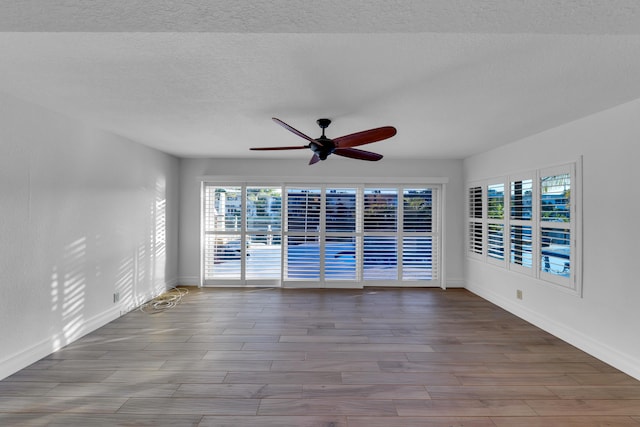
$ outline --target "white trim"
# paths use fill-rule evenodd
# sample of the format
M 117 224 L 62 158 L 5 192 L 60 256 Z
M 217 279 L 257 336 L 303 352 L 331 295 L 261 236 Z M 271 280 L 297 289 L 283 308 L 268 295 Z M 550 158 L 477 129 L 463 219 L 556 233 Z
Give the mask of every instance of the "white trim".
M 280 287 L 280 281 L 276 279 L 271 282 L 267 281 L 245 280 L 244 281 L 238 280 L 233 280 L 231 285 L 229 280 L 219 279 L 214 280 L 208 280 L 202 284 L 201 288 L 227 288 L 231 287 L 236 288 L 267 288 Z
M 500 295 L 475 285 L 471 282 L 467 281 L 466 289 L 486 300 L 498 306 L 565 341 L 637 379 L 640 380 L 640 359 L 629 354 L 623 353 L 592 338 L 587 335 L 528 308 L 523 305 L 510 300 Z
M 327 289 L 361 289 L 365 286 L 363 282 L 351 281 L 346 281 L 334 280 L 321 282 L 322 286 L 319 287 L 319 281 L 295 280 L 288 280 L 283 282 L 283 288 L 292 289 L 320 289 L 318 288 Z
M 223 175 L 219 176 L 215 175 L 204 175 L 195 177 L 197 182 L 213 182 L 217 184 L 228 184 L 230 183 L 242 185 L 284 185 L 293 186 L 299 184 L 317 184 L 321 181 L 324 184 L 362 184 L 366 185 L 393 184 L 423 184 L 427 185 L 444 184 L 449 182 L 449 177 L 345 177 L 327 176 L 323 177 L 317 176 L 302 177 L 298 176 L 262 177 L 233 176 Z
M 436 230 L 436 237 L 439 232 L 441 241 L 438 244 L 440 257 L 436 262 L 438 270 L 437 271 L 437 278 L 440 282 L 440 286 L 442 289 L 446 289 L 448 284 L 446 272 L 446 251 L 447 247 L 446 218 L 444 214 L 444 208 L 446 204 L 446 183 L 441 184 L 440 200 L 437 201 L 437 206 L 436 213 L 438 216 L 435 222 L 436 226 L 440 226 L 440 229 Z
M 181 276 L 176 280 L 177 285 L 184 286 L 200 286 L 200 277 L 198 276 Z
M 583 255 L 583 193 L 583 156 L 579 156 L 574 164 L 575 166 L 574 172 L 576 185 L 572 186 L 574 210 L 573 212 L 574 216 L 573 223 L 574 236 L 572 237 L 574 239 L 574 269 L 575 291 L 582 299 L 583 295 L 583 264 L 584 260 Z
M 205 189 L 206 185 L 205 181 L 201 181 L 200 184 L 199 196 L 198 200 L 200 201 L 200 231 L 199 235 L 200 251 L 200 269 L 198 281 L 198 287 L 204 287 L 205 269 L 205 240 L 203 237 L 205 234 L 206 229 L 205 222 L 205 212 L 206 200 Z
M 446 289 L 455 288 L 465 288 L 465 282 L 464 278 L 450 278 L 452 279 L 448 279 L 446 285 Z
M 26 349 L 7 357 L 0 361 L 0 380 L 1 380 L 53 353 L 74 341 L 116 319 L 120 316 L 120 306 L 116 305 L 89 319 L 83 323 L 81 331 L 72 339 L 65 339 L 61 338 L 60 334 L 55 334 L 45 339 Z
M 363 183 L 364 179 L 346 178 L 347 182 L 334 178 L 327 181 L 337 181 L 317 183 L 318 178 L 302 179 L 308 183 L 300 183 L 299 178 L 293 182 L 285 182 L 271 183 L 260 178 L 261 184 L 253 184 L 245 177 L 220 177 L 223 182 L 213 177 L 201 182 L 201 257 L 201 273 L 200 286 L 216 286 L 219 280 L 233 286 L 250 286 L 271 285 L 292 286 L 300 281 L 288 279 L 285 275 L 286 247 L 285 242 L 289 236 L 296 236 L 298 232 L 290 232 L 284 225 L 287 217 L 288 197 L 287 189 L 294 188 L 320 190 L 320 217 L 325 218 L 327 190 L 333 187 L 340 188 L 352 188 L 356 190 L 357 205 L 362 209 L 363 195 L 367 188 L 389 188 L 397 191 L 397 208 L 396 219 L 402 216 L 404 206 L 402 201 L 405 190 L 428 188 L 432 191 L 432 205 L 435 204 L 435 208 L 432 212 L 432 229 L 428 232 L 405 232 L 399 223 L 395 232 L 371 232 L 372 236 L 388 235 L 397 238 L 398 257 L 397 276 L 393 286 L 439 286 L 444 288 L 443 270 L 444 260 L 444 222 L 445 184 L 425 183 L 422 178 L 415 178 L 395 184 L 381 183 L 377 177 L 375 183 Z M 227 280 L 223 277 L 205 278 L 205 262 L 204 235 L 217 232 L 206 230 L 206 189 L 212 187 L 229 186 L 242 188 L 242 201 L 246 200 L 246 189 L 253 186 L 282 188 L 282 222 L 281 233 L 283 244 L 281 252 L 281 275 L 279 284 L 275 281 L 250 283 L 245 277 L 244 261 L 241 262 L 240 277 Z M 411 280 L 402 280 L 402 243 L 404 237 L 419 237 L 432 238 L 432 248 L 435 242 L 436 251 L 432 251 L 432 273 L 436 272 L 430 280 L 418 281 L 414 284 Z M 319 258 L 320 268 L 320 279 L 314 282 L 316 287 L 344 287 L 331 280 L 325 280 L 324 257 Z M 360 229 L 362 226 L 360 217 L 355 233 L 346 233 L 345 237 L 356 237 L 356 249 L 362 256 L 363 239 L 369 234 Z M 353 283 L 364 283 L 362 262 L 364 258 L 359 256 L 360 263 L 356 265 L 356 280 L 347 282 L 349 287 L 353 287 Z M 328 232 L 322 226 L 316 233 L 320 244 L 320 253 L 324 253 L 324 246 Z M 242 241 L 247 232 L 245 228 L 246 210 L 245 203 L 241 204 L 243 222 L 242 229 L 233 234 L 240 234 Z M 245 245 L 241 242 L 241 260 L 244 260 Z M 343 235 L 331 231 L 330 235 Z M 448 178 L 438 180 L 448 182 Z M 358 209 L 358 216 L 362 214 Z M 306 231 L 303 235 L 310 235 Z M 218 234 L 227 234 L 225 231 Z

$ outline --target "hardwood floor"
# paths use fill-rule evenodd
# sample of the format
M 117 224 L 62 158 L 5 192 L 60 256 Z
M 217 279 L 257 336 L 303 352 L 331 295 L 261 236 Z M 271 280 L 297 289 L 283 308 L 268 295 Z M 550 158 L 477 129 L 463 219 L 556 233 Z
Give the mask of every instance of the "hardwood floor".
M 192 289 L 178 307 L 155 315 L 134 311 L 88 335 L 73 344 L 0 382 L 0 425 L 53 426 L 125 425 L 148 426 L 384 427 L 405 426 L 580 426 L 640 426 L 640 382 L 464 290 L 367 288 L 363 290 Z

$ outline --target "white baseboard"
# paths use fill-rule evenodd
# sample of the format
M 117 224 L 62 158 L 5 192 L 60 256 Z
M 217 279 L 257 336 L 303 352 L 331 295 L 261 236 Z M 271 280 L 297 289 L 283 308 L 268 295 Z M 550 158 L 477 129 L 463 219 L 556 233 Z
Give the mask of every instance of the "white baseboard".
M 446 288 L 463 288 L 465 287 L 465 283 L 464 279 L 458 278 L 460 279 L 447 279 L 446 282 Z
M 200 277 L 198 276 L 182 276 L 177 278 L 177 284 L 181 286 L 200 286 Z
M 177 278 L 166 282 L 160 280 L 155 284 L 154 289 L 144 294 L 136 295 L 136 301 L 126 305 L 122 302 L 87 320 L 83 324 L 81 330 L 76 333 L 71 337 L 66 337 L 62 338 L 60 333 L 55 334 L 24 350 L 9 356 L 0 361 L 0 380 L 1 380 L 51 354 L 70 344 L 85 335 L 105 325 L 130 311 L 134 310 L 143 303 L 148 301 L 176 286 L 178 282 Z
M 124 303 L 119 306 L 120 316 L 135 310 L 147 302 L 148 302 L 171 289 L 178 286 L 178 279 L 174 279 L 166 282 L 162 281 L 158 281 L 155 285 L 154 289 L 137 295 L 134 300 L 129 302 L 128 304 Z
M 635 378 L 640 380 L 640 360 L 628 354 L 619 351 L 598 341 L 583 333 L 551 319 L 520 304 L 514 302 L 502 296 L 468 282 L 465 287 L 471 292 L 493 303 L 517 316 L 550 333 L 576 347 Z
M 0 361 L 0 380 L 5 378 L 45 357 L 87 334 L 95 330 L 116 319 L 120 316 L 120 306 L 115 306 L 89 319 L 82 325 L 82 329 L 70 339 L 60 338 L 60 334 L 56 334 L 43 340 L 24 350 L 9 356 Z

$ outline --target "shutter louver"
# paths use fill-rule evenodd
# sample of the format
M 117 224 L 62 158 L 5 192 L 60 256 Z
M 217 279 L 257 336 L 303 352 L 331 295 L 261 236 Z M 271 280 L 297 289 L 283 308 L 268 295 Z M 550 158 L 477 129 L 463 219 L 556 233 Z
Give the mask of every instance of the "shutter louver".
M 532 247 L 533 243 L 532 238 L 532 226 L 512 225 L 511 228 L 510 238 L 511 244 L 511 263 L 520 266 L 527 268 L 532 268 Z
M 505 183 L 491 184 L 487 188 L 487 224 L 486 228 L 487 244 L 487 253 L 488 259 L 494 262 L 504 262 L 505 258 L 504 254 L 505 242 L 504 230 L 505 230 Z
M 398 275 L 397 220 L 398 190 L 386 188 L 368 188 L 364 190 L 363 219 L 364 233 L 363 262 L 363 279 L 368 280 L 398 280 Z
M 405 237 L 403 239 L 403 247 L 402 278 L 405 280 L 432 280 L 434 277 L 433 241 L 432 237 Z
M 402 280 L 435 280 L 438 276 L 437 261 L 434 257 L 434 248 L 435 214 L 434 209 L 437 192 L 430 188 L 409 188 L 403 190 L 403 202 L 402 221 L 403 225 L 402 236 Z
M 248 187 L 246 191 L 246 228 L 249 233 L 246 238 L 247 243 L 246 274 L 246 279 L 280 279 L 281 273 L 281 251 L 282 193 L 281 188 L 253 187 Z
M 533 260 L 533 189 L 533 179 L 526 177 L 519 177 L 513 179 L 510 184 L 510 208 L 509 257 L 510 267 L 512 270 L 521 272 L 527 274 L 532 274 Z
M 397 238 L 385 236 L 364 236 L 364 243 L 363 276 L 364 280 L 397 280 Z
M 550 175 L 542 175 L 540 179 L 540 219 L 541 223 L 540 234 L 540 271 L 561 278 L 570 278 L 572 274 L 571 259 L 572 261 L 571 244 L 572 231 L 570 227 L 572 218 L 571 211 L 571 173 L 562 173 Z
M 357 269 L 356 256 L 358 248 L 356 233 L 357 225 L 357 189 L 348 189 L 327 188 L 325 194 L 325 236 L 324 240 L 325 246 L 324 269 L 325 280 L 357 280 Z
M 529 179 L 524 180 L 519 180 L 511 182 L 511 189 L 510 208 L 511 212 L 510 217 L 513 220 L 532 220 L 532 206 L 533 184 L 533 180 Z
M 284 266 L 285 276 L 289 280 L 312 279 L 320 279 L 320 225 L 321 201 L 321 190 L 317 188 L 287 188 L 286 230 Z
M 571 218 L 570 215 L 570 174 L 562 174 L 560 175 L 541 177 L 541 205 L 540 209 L 541 217 L 541 221 L 562 222 L 569 222 Z
M 499 260 L 504 260 L 504 224 L 487 224 L 487 253 L 489 257 Z
M 468 215 L 469 219 L 468 228 L 468 251 L 470 254 L 483 255 L 483 187 L 479 186 L 475 186 L 468 189 Z
M 483 207 L 482 196 L 482 187 L 477 186 L 469 188 L 469 217 L 476 219 L 483 219 L 482 211 L 483 213 L 482 205 Z
M 569 277 L 571 272 L 570 260 L 571 258 L 571 234 L 570 229 L 562 228 L 548 228 L 542 227 L 541 232 L 541 271 L 559 276 Z
M 228 278 L 240 278 L 241 272 L 241 260 L 243 252 L 240 233 L 242 225 L 241 219 L 242 201 L 240 187 L 222 187 L 206 186 L 204 206 L 205 216 L 204 225 L 205 229 L 204 250 L 205 269 L 204 273 L 205 279 Z
M 468 237 L 469 241 L 469 248 L 470 252 L 477 254 L 482 255 L 483 251 L 483 227 L 482 223 L 474 222 L 469 222 L 469 233 Z

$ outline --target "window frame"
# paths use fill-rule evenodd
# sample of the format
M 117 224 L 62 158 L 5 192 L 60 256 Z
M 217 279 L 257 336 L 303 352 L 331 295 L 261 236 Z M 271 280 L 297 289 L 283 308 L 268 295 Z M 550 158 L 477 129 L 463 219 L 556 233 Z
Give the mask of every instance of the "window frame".
M 421 180 L 410 179 L 403 182 L 361 183 L 351 180 L 331 180 L 327 183 L 319 184 L 315 181 L 297 181 L 270 183 L 268 178 L 258 185 L 252 182 L 211 177 L 201 177 L 201 208 L 201 240 L 205 237 L 204 223 L 206 219 L 204 194 L 207 187 L 241 187 L 243 204 L 242 209 L 242 242 L 246 242 L 247 236 L 257 231 L 250 231 L 247 225 L 247 209 L 246 204 L 247 188 L 260 187 L 264 188 L 277 187 L 281 188 L 281 214 L 280 239 L 282 246 L 280 253 L 280 276 L 278 280 L 250 280 L 246 278 L 245 258 L 247 249 L 242 244 L 242 273 L 240 278 L 219 280 L 205 277 L 205 256 L 204 240 L 201 241 L 201 286 L 262 286 L 305 287 L 354 287 L 387 285 L 393 279 L 375 280 L 364 280 L 363 263 L 363 249 L 365 235 L 379 234 L 392 235 L 397 239 L 396 252 L 396 279 L 391 285 L 405 287 L 417 286 L 444 287 L 442 254 L 444 250 L 443 227 L 443 210 L 445 179 L 436 179 L 440 183 L 426 183 Z M 320 247 L 320 278 L 306 281 L 287 278 L 286 265 L 286 244 L 288 237 L 298 234 L 287 230 L 288 189 L 320 189 L 321 205 L 321 227 L 317 234 Z M 365 231 L 363 219 L 364 191 L 371 188 L 382 189 L 392 188 L 396 190 L 396 224 L 395 231 Z M 326 237 L 342 237 L 354 235 L 357 262 L 355 279 L 325 278 L 324 260 L 325 254 L 324 248 Z M 357 215 L 355 232 L 327 231 L 324 224 L 327 205 L 327 193 L 329 189 L 346 190 L 356 190 Z M 405 190 L 415 190 L 425 189 L 430 191 L 431 215 L 431 231 L 405 231 L 403 225 L 403 207 Z M 420 250 L 430 251 L 431 255 L 428 275 L 432 274 L 431 279 L 414 278 L 416 274 L 412 267 L 421 254 Z M 426 236 L 430 239 L 431 248 L 425 243 L 409 241 L 411 257 L 404 265 L 402 246 L 405 238 L 418 238 Z M 412 278 L 408 279 L 408 274 L 403 271 L 405 265 L 407 271 L 411 270 Z
M 495 178 L 487 181 L 485 195 L 484 208 L 483 212 L 486 212 L 486 218 L 484 234 L 486 237 L 485 249 L 486 261 L 495 265 L 505 267 L 507 258 L 506 253 L 506 249 L 508 246 L 508 238 L 506 235 L 506 227 L 507 223 L 506 216 L 509 207 L 506 195 L 506 178 Z M 502 186 L 502 217 L 492 217 L 490 214 L 490 206 L 491 202 L 490 191 L 491 187 L 496 187 L 498 186 Z M 501 259 L 492 255 L 491 249 L 492 249 L 490 240 L 491 234 L 490 230 L 491 226 L 500 227 L 502 228 L 502 244 L 501 248 L 502 252 L 502 257 Z
M 467 190 L 466 194 L 467 198 L 466 203 L 467 210 L 466 233 L 466 248 L 467 256 L 483 261 L 486 253 L 485 242 L 485 229 L 486 225 L 485 214 L 485 205 L 486 191 L 484 187 L 484 182 L 475 182 L 467 186 Z M 477 207 L 480 206 L 480 215 L 477 217 Z M 478 246 L 477 242 L 481 243 Z
M 504 179 L 494 178 L 473 181 L 467 184 L 467 214 L 466 253 L 468 258 L 484 262 L 490 265 L 532 277 L 542 283 L 582 297 L 582 158 L 575 161 L 508 175 Z M 569 174 L 569 221 L 547 221 L 542 219 L 542 190 L 541 179 L 544 177 Z M 489 218 L 488 209 L 489 186 L 504 182 L 504 260 L 493 259 L 488 252 L 488 225 L 502 223 L 500 220 Z M 569 240 L 568 276 L 544 271 L 543 250 L 543 230 L 568 230 Z M 511 189 L 514 182 L 532 180 L 531 219 L 512 218 L 511 209 Z M 512 226 L 531 227 L 531 267 L 515 264 L 512 260 Z M 478 187 L 482 188 L 483 208 L 481 221 L 473 217 L 471 195 Z M 470 225 L 474 223 L 482 223 L 482 254 L 474 253 Z
M 571 291 L 579 291 L 577 280 L 577 272 L 576 267 L 578 264 L 577 256 L 578 246 L 576 219 L 577 213 L 575 197 L 575 191 L 577 176 L 575 165 L 560 165 L 539 170 L 537 175 L 538 189 L 537 193 L 538 205 L 537 219 L 538 249 L 537 255 L 538 263 L 537 272 L 540 279 L 559 285 Z M 543 221 L 542 216 L 542 187 L 541 182 L 544 177 L 562 175 L 568 173 L 570 181 L 569 188 L 570 192 L 569 205 L 569 221 L 563 222 Z M 570 246 L 569 265 L 570 263 L 569 277 L 549 273 L 543 270 L 543 263 L 542 258 L 544 254 L 542 248 L 543 234 L 543 229 L 550 229 L 559 230 L 568 229 L 570 235 L 569 248 Z
M 537 265 L 535 254 L 538 254 L 538 240 L 534 235 L 536 227 L 534 223 L 537 216 L 537 204 L 534 200 L 537 196 L 538 192 L 537 177 L 534 172 L 526 172 L 528 173 L 517 174 L 509 176 L 508 182 L 509 188 L 509 209 L 508 222 L 509 226 L 508 233 L 508 248 L 509 250 L 508 265 L 509 270 L 530 276 L 533 276 Z M 531 266 L 529 267 L 515 263 L 511 261 L 511 247 L 512 245 L 511 230 L 512 226 L 531 227 Z M 512 205 L 511 196 L 511 189 L 514 182 L 531 181 L 531 214 L 529 219 L 513 218 L 511 214 Z

